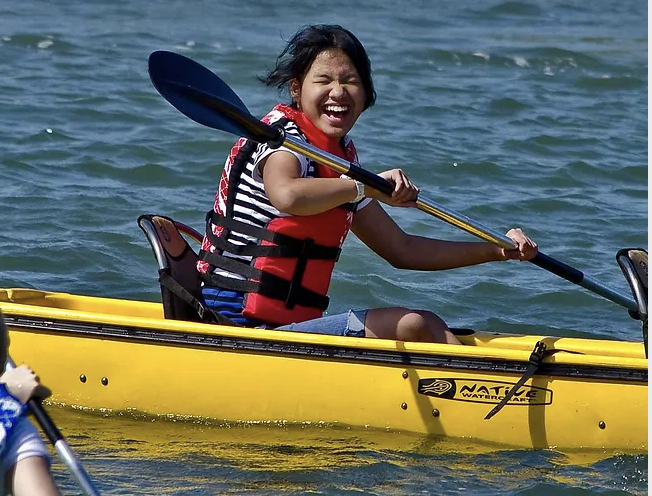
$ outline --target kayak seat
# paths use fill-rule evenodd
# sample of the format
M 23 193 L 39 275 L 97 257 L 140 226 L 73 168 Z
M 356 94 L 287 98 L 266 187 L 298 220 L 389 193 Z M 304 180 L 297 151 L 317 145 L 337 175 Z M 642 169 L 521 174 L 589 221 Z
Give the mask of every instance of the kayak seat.
M 643 335 L 646 353 L 647 357 L 647 331 L 648 309 L 648 254 L 646 250 L 639 248 L 625 248 L 618 251 L 616 255 L 616 259 L 629 285 L 638 309 L 637 311 L 629 311 L 630 315 L 634 318 L 643 322 Z
M 138 217 L 137 222 L 147 238 L 151 246 L 159 266 L 159 281 L 161 288 L 164 317 L 168 319 L 201 322 L 210 322 L 226 325 L 238 325 L 229 319 L 208 309 L 202 302 L 201 289 L 201 282 L 196 267 L 198 256 L 181 233 L 201 244 L 203 238 L 201 234 L 189 226 L 165 216 L 159 215 L 145 214 Z

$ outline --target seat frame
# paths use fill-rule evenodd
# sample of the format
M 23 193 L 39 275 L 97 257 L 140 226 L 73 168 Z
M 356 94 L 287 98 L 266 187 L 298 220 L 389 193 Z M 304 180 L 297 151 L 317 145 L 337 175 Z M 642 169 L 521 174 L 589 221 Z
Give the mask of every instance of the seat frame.
M 646 250 L 641 248 L 623 248 L 616 253 L 616 260 L 622 271 L 630 287 L 633 296 L 638 308 L 637 311 L 629 311 L 631 317 L 642 322 L 642 331 L 646 357 L 648 354 L 648 331 L 647 327 L 648 321 L 648 254 Z
M 223 325 L 238 326 L 238 324 L 205 306 L 201 293 L 201 279 L 195 267 L 199 256 L 191 247 L 184 235 L 201 244 L 203 237 L 199 232 L 187 225 L 162 215 L 145 214 L 138 217 L 137 223 L 143 231 L 151 246 L 159 267 L 159 280 L 165 319 L 217 323 Z

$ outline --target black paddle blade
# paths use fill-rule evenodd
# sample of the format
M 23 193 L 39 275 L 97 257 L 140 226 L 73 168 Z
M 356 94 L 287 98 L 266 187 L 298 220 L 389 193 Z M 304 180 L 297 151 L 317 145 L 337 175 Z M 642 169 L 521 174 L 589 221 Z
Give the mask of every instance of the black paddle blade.
M 202 65 L 187 57 L 169 51 L 155 51 L 150 55 L 148 68 L 150 77 L 156 89 L 172 106 L 191 119 L 203 125 L 257 141 L 278 146 L 283 142 L 283 134 L 281 130 L 263 123 L 252 115 L 234 91 L 218 76 Z

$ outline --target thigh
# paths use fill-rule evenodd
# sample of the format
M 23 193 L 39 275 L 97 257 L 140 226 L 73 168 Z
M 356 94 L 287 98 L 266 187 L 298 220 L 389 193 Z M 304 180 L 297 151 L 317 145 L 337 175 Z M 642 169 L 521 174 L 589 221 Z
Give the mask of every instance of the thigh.
M 320 318 L 284 326 L 275 329 L 300 332 L 344 336 L 357 337 L 365 337 L 365 322 L 367 310 L 351 310 L 345 313 L 325 316 Z

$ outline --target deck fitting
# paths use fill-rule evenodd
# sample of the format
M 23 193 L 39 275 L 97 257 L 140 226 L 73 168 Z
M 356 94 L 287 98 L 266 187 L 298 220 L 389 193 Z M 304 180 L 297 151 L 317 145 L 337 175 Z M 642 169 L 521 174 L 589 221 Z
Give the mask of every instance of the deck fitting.
M 81 374 L 79 378 L 82 383 L 85 383 L 87 379 L 85 375 L 83 374 Z
M 600 429 L 605 429 L 606 427 L 606 425 L 604 421 L 600 421 L 599 424 L 598 423 Z
M 408 373 L 407 371 L 403 371 L 402 376 L 405 380 L 406 379 L 408 378 Z
M 435 417 L 436 418 L 440 416 L 440 411 L 437 409 L 433 409 L 432 412 L 433 417 Z
M 107 377 L 102 377 L 101 381 L 102 385 L 107 386 L 109 382 Z

